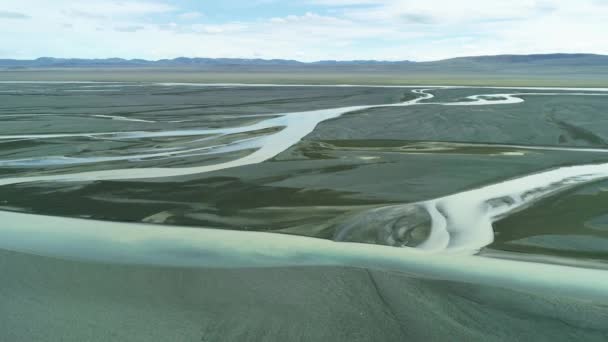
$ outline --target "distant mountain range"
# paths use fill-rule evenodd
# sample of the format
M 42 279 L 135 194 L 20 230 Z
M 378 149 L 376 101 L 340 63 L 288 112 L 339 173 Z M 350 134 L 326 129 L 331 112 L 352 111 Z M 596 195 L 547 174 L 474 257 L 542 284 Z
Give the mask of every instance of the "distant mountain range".
M 252 59 L 230 58 L 195 58 L 181 57 L 173 59 L 163 59 L 154 61 L 141 59 L 126 59 L 118 58 L 96 59 L 64 58 L 42 57 L 32 60 L 0 59 L 0 67 L 7 68 L 49 68 L 59 67 L 63 68 L 68 67 L 197 67 L 220 66 L 290 66 L 321 65 L 348 65 L 350 66 L 372 64 L 370 65 L 388 64 L 413 63 L 408 61 L 401 61 L 395 62 L 366 60 L 356 61 L 333 61 L 333 60 L 313 62 L 308 63 L 294 60 L 274 59 Z
M 396 69 L 427 70 L 448 68 L 453 69 L 476 69 L 483 70 L 488 68 L 507 67 L 516 69 L 527 66 L 534 67 L 575 67 L 608 66 L 608 56 L 593 54 L 536 54 L 534 55 L 506 55 L 462 57 L 429 62 L 361 60 L 345 61 L 328 60 L 308 63 L 294 60 L 272 59 L 203 58 L 191 58 L 183 57 L 153 61 L 141 59 L 126 59 L 118 58 L 96 59 L 62 58 L 43 57 L 32 60 L 0 59 L 0 68 L 6 69 L 41 68 L 119 68 L 126 67 L 131 68 L 154 67 L 160 68 L 183 67 L 210 69 L 221 69 L 234 67 L 241 68 L 265 68 L 272 67 L 304 69 L 325 68 L 354 69 L 366 70 L 367 68 Z
M 118 58 L 98 59 L 58 58 L 44 57 L 33 60 L 0 59 L 0 81 L 38 81 L 42 80 L 61 81 L 122 81 L 220 83 L 278 83 L 301 84 L 412 84 L 453 85 L 514 85 L 608 87 L 608 56 L 592 54 L 536 54 L 532 55 L 506 55 L 463 57 L 428 62 L 363 60 L 343 61 L 328 60 L 307 63 L 294 60 L 271 59 L 197 58 L 184 57 L 152 61 L 140 59 L 124 59 Z

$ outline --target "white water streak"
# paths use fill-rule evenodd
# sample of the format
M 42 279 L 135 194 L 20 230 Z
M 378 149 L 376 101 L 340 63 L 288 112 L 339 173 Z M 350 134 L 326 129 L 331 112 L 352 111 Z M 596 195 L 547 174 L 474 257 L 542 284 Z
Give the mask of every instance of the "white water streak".
M 83 181 L 139 179 L 188 175 L 259 163 L 274 157 L 297 143 L 321 122 L 354 111 L 373 108 L 420 105 L 460 105 L 464 106 L 508 104 L 520 103 L 525 100 L 517 96 L 542 95 L 608 95 L 580 93 L 569 94 L 559 93 L 526 93 L 475 95 L 469 97 L 469 101 L 442 103 L 420 102 L 434 97 L 424 90 L 412 90 L 422 97 L 403 103 L 371 106 L 358 106 L 289 113 L 248 126 L 223 129 L 158 132 L 120 132 L 116 133 L 23 135 L 1 136 L 0 139 L 18 139 L 22 138 L 41 139 L 74 136 L 88 136 L 129 138 L 238 133 L 276 127 L 284 127 L 276 133 L 252 139 L 247 143 L 247 148 L 256 147 L 256 151 L 242 158 L 227 162 L 204 166 L 180 168 L 137 168 L 86 172 L 45 176 L 4 178 L 0 180 L 0 185 L 42 181 Z M 433 225 L 429 239 L 419 246 L 421 250 L 473 253 L 493 241 L 492 222 L 497 218 L 519 209 L 542 197 L 578 184 L 608 177 L 608 164 L 598 164 L 567 167 L 531 175 L 420 203 L 430 212 Z M 135 244 L 147 234 L 139 225 L 121 224 L 120 245 L 133 243 L 128 236 L 132 233 Z M 0 212 L 7 219 L 0 222 L 34 222 L 40 216 Z M 75 221 L 70 219 L 52 218 L 59 221 L 53 228 L 61 231 L 61 223 L 94 226 L 94 221 Z M 502 205 L 491 206 L 489 201 L 498 198 L 507 198 Z M 1 224 L 1 233 L 5 236 L 13 225 Z M 29 248 L 27 240 L 20 243 L 19 251 Z M 233 258 L 239 258 L 243 251 L 229 251 L 235 253 Z M 3 237 L 4 248 L 10 248 L 10 243 Z M 108 224 L 104 223 L 104 230 L 96 235 L 104 235 Z M 96 236 L 95 239 L 108 240 L 108 236 Z M 189 235 L 194 234 L 191 230 L 179 230 Z M 50 228 L 46 227 L 30 228 L 45 231 Z M 93 234 L 88 229 L 80 234 Z M 46 247 L 34 244 L 33 249 Z M 171 234 L 178 234 L 173 230 L 165 230 Z M 204 242 L 205 248 L 209 248 L 209 242 Z M 224 257 L 230 258 L 230 253 L 225 253 Z M 113 234 L 108 227 L 107 234 Z M 212 233 L 219 236 L 225 233 Z
M 284 127 L 279 132 L 257 138 L 256 143 L 250 142 L 245 148 L 260 147 L 256 151 L 242 158 L 227 162 L 211 165 L 181 168 L 136 168 L 86 172 L 48 176 L 18 177 L 0 179 L 0 186 L 11 184 L 36 181 L 77 181 L 100 180 L 135 179 L 178 176 L 215 171 L 228 168 L 259 163 L 272 158 L 295 144 L 312 131 L 320 122 L 337 117 L 348 112 L 378 107 L 413 105 L 424 99 L 430 99 L 434 95 L 426 93 L 422 90 L 414 90 L 414 92 L 423 96 L 407 102 L 396 104 L 372 106 L 356 106 L 291 113 L 286 114 L 247 126 L 230 128 L 155 132 L 131 132 L 64 134 L 18 135 L 0 136 L 0 140 L 5 139 L 42 139 L 64 137 L 110 137 L 122 139 L 200 135 L 219 134 L 223 135 L 254 131 L 276 127 Z
M 102 222 L 91 220 L 55 217 L 0 211 L 0 248 L 20 252 L 46 256 L 117 264 L 156 265 L 179 267 L 237 268 L 256 267 L 316 266 L 325 265 L 355 267 L 402 272 L 415 276 L 494 286 L 529 292 L 541 292 L 546 295 L 563 296 L 604 303 L 608 297 L 608 272 L 601 270 L 462 255 L 429 254 L 418 250 L 363 244 L 341 242 L 271 233 L 150 225 L 134 223 Z
M 152 123 L 156 123 L 157 121 L 148 120 L 132 118 L 128 118 L 123 116 L 111 115 L 93 115 L 94 117 L 105 118 L 114 120 L 125 121 L 139 122 Z
M 560 93 L 531 93 L 476 95 L 467 97 L 470 101 L 440 103 L 421 102 L 433 98 L 432 94 L 428 93 L 428 89 L 416 89 L 411 91 L 421 97 L 408 101 L 394 104 L 380 105 L 356 106 L 300 112 L 288 113 L 247 126 L 226 128 L 161 131 L 148 132 L 144 131 L 93 133 L 40 134 L 10 135 L 0 136 L 0 140 L 29 139 L 46 139 L 80 137 L 111 139 L 132 139 L 210 135 L 227 135 L 273 128 L 284 127 L 280 131 L 271 135 L 263 136 L 242 145 L 242 149 L 260 148 L 254 152 L 242 158 L 223 163 L 196 167 L 174 168 L 133 168 L 54 175 L 50 176 L 20 177 L 1 179 L 0 185 L 37 181 L 81 181 L 153 178 L 178 176 L 215 171 L 223 169 L 259 163 L 272 158 L 294 145 L 313 130 L 319 123 L 342 115 L 346 113 L 365 109 L 389 107 L 421 105 L 433 105 L 460 106 L 511 104 L 524 102 L 518 95 L 564 95 Z M 71 164 L 147 158 L 140 155 L 115 157 L 96 157 L 92 159 L 79 158 L 79 159 L 56 156 L 36 161 L 32 160 L 12 160 L 5 163 L 24 166 L 29 165 L 42 165 L 46 161 L 51 164 L 56 164 L 63 161 L 67 164 Z M 576 93 L 576 95 L 591 95 L 586 93 Z M 155 157 L 160 156 L 155 154 L 147 157 Z M 590 94 L 594 95 L 608 95 L 608 94 Z M 491 100 L 484 98 L 491 96 Z
M 529 205 L 542 198 L 571 187 L 601 179 L 608 178 L 608 163 L 565 167 L 526 176 L 420 203 L 427 208 L 431 214 L 432 226 L 430 237 L 417 248 L 432 251 L 443 251 L 467 253 L 474 253 L 493 242 L 494 236 L 492 224 L 495 220 Z

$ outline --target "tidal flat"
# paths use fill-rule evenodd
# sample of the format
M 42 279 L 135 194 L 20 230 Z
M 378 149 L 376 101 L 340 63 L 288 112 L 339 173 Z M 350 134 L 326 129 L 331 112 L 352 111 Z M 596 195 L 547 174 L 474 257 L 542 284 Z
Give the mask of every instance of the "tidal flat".
M 137 341 L 257 341 L 264 340 L 401 341 L 405 340 L 534 341 L 606 340 L 608 312 L 608 123 L 608 88 L 502 88 L 430 86 L 304 86 L 122 82 L 0 83 L 0 249 L 2 273 L 0 315 L 9 328 L 0 330 L 1 340 L 104 341 L 113 339 Z

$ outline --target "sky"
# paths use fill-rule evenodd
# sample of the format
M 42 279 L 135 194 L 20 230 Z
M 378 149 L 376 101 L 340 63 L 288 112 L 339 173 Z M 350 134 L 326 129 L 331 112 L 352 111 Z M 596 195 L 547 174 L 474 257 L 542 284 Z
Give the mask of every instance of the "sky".
M 426 61 L 460 56 L 570 52 L 608 54 L 608 0 L 309 0 L 0 0 L 0 58 L 33 59 L 41 56 L 91 58 L 140 58 L 153 60 L 180 57 L 280 58 L 306 61 L 329 60 L 403 60 Z

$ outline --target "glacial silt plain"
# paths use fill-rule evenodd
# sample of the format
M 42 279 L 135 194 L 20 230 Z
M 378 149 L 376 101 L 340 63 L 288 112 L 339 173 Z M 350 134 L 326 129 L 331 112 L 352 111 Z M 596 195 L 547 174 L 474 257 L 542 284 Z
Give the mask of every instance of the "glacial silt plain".
M 0 81 L 0 311 L 3 323 L 0 340 L 104 341 L 115 340 L 144 341 L 514 341 L 605 341 L 608 337 L 608 105 L 608 88 L 448 84 L 409 85 L 271 84 L 106 81 L 5 81 Z

